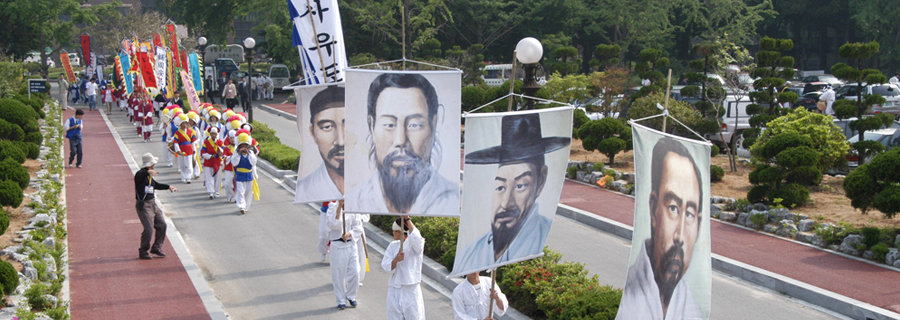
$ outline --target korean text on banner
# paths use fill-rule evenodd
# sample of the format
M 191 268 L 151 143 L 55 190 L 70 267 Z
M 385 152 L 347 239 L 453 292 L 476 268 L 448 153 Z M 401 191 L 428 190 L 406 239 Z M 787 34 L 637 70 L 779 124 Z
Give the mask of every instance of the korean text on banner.
M 198 95 L 196 90 L 195 90 L 189 75 L 183 68 L 180 72 L 181 79 L 182 79 L 187 96 L 192 109 L 198 110 L 201 102 Z
M 64 52 L 60 54 L 60 60 L 62 65 L 63 65 L 66 77 L 67 78 L 69 82 L 74 82 L 76 81 L 73 69 L 72 68 L 69 56 L 69 54 L 65 52 Z
M 635 185 L 635 212 L 632 244 L 625 286 L 616 319 L 622 320 L 637 319 L 695 319 L 709 319 L 711 288 L 710 204 L 710 144 L 665 133 L 632 123 L 634 147 Z
M 81 35 L 80 37 L 82 50 L 82 54 L 83 62 L 86 67 L 90 66 L 91 62 L 91 40 L 89 35 Z
M 571 130 L 574 108 L 569 106 L 556 108 L 514 112 L 472 114 L 466 117 L 466 121 L 463 190 L 457 250 L 451 276 L 462 275 L 493 268 L 541 256 L 555 215 L 564 181 L 571 142 Z
M 161 47 L 156 47 L 155 52 L 156 57 L 155 60 L 155 68 L 154 70 L 157 81 L 157 85 L 159 89 L 167 88 L 167 53 L 165 48 L 160 46 Z
M 86 71 L 86 75 L 90 78 L 96 75 L 96 58 L 95 53 L 91 52 L 88 59 L 88 63 Z
M 337 0 L 317 0 L 313 1 L 301 0 L 289 0 L 288 3 L 290 16 L 294 25 L 292 36 L 292 46 L 298 46 L 303 67 L 303 76 L 308 79 L 307 84 L 315 84 L 341 82 L 344 78 L 344 69 L 347 63 L 342 28 Z
M 157 85 L 153 66 L 150 60 L 150 54 L 143 45 L 140 50 L 137 54 L 139 67 L 141 77 L 143 81 L 143 85 L 144 89 L 157 88 Z
M 192 53 L 188 57 L 189 59 L 190 67 L 194 88 L 197 93 L 203 92 L 203 80 L 201 70 L 199 66 L 198 57 L 196 53 Z
M 123 72 L 126 91 L 130 95 L 133 91 L 133 73 L 129 71 L 131 68 L 131 62 L 129 56 L 124 52 L 120 52 L 119 56 L 122 67 Z

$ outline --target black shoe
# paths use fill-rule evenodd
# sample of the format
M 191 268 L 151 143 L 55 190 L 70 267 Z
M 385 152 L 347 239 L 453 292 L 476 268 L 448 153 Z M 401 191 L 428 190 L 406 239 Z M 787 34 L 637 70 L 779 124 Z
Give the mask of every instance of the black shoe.
M 165 254 L 159 250 L 151 250 L 150 253 L 157 256 L 158 257 L 162 258 L 166 257 L 166 254 Z
M 151 255 L 149 254 L 140 254 L 139 257 L 140 259 L 145 260 L 151 260 L 153 259 Z

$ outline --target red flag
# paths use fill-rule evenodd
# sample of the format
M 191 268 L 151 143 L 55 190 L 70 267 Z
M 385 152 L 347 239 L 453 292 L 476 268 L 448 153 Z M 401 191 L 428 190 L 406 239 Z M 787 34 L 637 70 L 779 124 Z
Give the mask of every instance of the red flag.
M 85 66 L 87 66 L 91 65 L 91 40 L 89 35 L 82 35 L 81 38 L 81 42 L 83 58 L 85 61 Z
M 175 62 L 175 67 L 179 68 L 181 67 L 179 59 L 178 60 L 179 55 L 178 44 L 175 26 L 174 24 L 166 24 L 168 36 L 171 38 L 170 46 L 170 50 L 172 51 L 174 57 L 176 57 Z
M 189 66 L 186 53 L 183 50 L 181 53 L 181 65 L 183 70 L 188 70 L 189 72 Z
M 157 86 L 153 66 L 150 60 L 148 52 L 139 51 L 137 55 L 140 65 L 141 75 L 144 81 L 144 87 L 149 89 L 150 88 L 156 88 Z
M 153 36 L 153 43 L 154 47 L 158 47 L 162 46 L 162 42 L 159 34 L 158 33 L 154 33 Z
M 69 57 L 68 53 L 64 52 L 63 51 L 60 55 L 60 60 L 62 65 L 63 65 L 65 72 L 65 74 L 69 82 L 73 82 L 76 81 Z

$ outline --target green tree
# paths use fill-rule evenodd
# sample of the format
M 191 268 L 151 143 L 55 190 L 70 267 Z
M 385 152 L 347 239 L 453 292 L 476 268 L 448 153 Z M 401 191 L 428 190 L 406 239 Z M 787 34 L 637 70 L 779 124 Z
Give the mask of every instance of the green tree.
M 78 0 L 14 0 L 5 8 L 16 16 L 29 21 L 29 26 L 35 30 L 38 38 L 37 47 L 31 49 L 40 51 L 41 59 L 41 76 L 47 79 L 49 67 L 46 62 L 48 57 L 58 55 L 61 49 L 67 46 L 79 32 L 79 27 L 93 24 L 100 20 L 118 15 L 114 8 L 121 4 L 117 1 L 83 7 Z M 52 48 L 49 52 L 43 48 Z
M 628 119 L 639 119 L 661 114 L 663 111 L 656 107 L 659 105 L 665 105 L 666 95 L 661 92 L 657 92 L 636 100 L 631 105 L 627 115 Z M 668 109 L 670 115 L 677 119 L 690 128 L 694 129 L 703 119 L 702 115 L 688 103 L 684 101 L 677 101 L 670 98 Z M 666 127 L 664 131 L 670 133 L 694 139 L 695 135 L 673 121 L 667 121 Z M 640 124 L 653 128 L 661 128 L 663 123 L 661 116 L 656 118 L 643 121 Z
M 615 112 L 621 111 L 619 107 L 620 100 L 619 96 L 623 94 L 630 86 L 629 82 L 631 75 L 629 69 L 613 65 L 608 67 L 602 72 L 594 72 L 591 76 L 591 82 L 602 100 L 600 106 L 586 105 L 589 111 L 596 112 L 602 112 L 605 117 L 610 117 Z
M 892 5 L 885 5 L 884 2 L 876 0 L 855 0 L 851 7 L 852 13 L 851 18 L 867 38 L 872 39 L 882 45 L 876 56 L 881 63 L 876 67 L 883 69 L 888 62 L 900 60 L 900 25 L 897 21 L 900 16 L 900 6 Z
M 879 71 L 875 69 L 861 69 L 862 61 L 871 58 L 879 52 L 880 46 L 878 42 L 873 41 L 868 43 L 848 43 L 841 46 L 839 50 L 839 57 L 855 62 L 856 68 L 844 63 L 839 63 L 834 65 L 831 69 L 832 74 L 841 79 L 849 83 L 855 83 L 857 90 L 860 94 L 856 102 L 856 115 L 858 119 L 863 119 L 863 116 L 870 107 L 876 104 L 884 103 L 885 99 L 879 95 L 863 95 L 863 86 L 866 84 L 878 84 L 887 82 L 887 78 Z M 857 130 L 859 137 L 859 141 L 864 141 L 864 132 L 868 130 L 872 130 L 882 126 L 884 124 L 876 122 L 858 120 L 851 123 Z M 868 150 L 858 150 L 859 154 L 867 154 Z M 859 158 L 860 164 L 864 163 L 865 159 Z M 859 144 L 861 148 L 865 144 Z
M 459 41 L 449 43 L 464 44 L 468 46 L 481 45 L 483 49 L 492 47 L 497 42 L 505 38 L 530 17 L 535 7 L 527 5 L 521 1 L 509 0 L 457 0 L 446 3 L 455 20 L 450 22 L 444 33 L 450 33 L 457 37 Z
M 608 117 L 597 120 L 594 120 L 584 124 L 577 130 L 577 136 L 581 138 L 583 143 L 583 147 L 588 151 L 598 151 L 606 156 L 609 160 L 608 164 L 613 164 L 616 154 L 621 151 L 631 149 L 631 132 L 630 126 L 626 126 L 622 120 Z
M 748 120 L 751 128 L 743 132 L 744 141 L 743 143 L 745 148 L 753 145 L 768 122 L 790 111 L 780 107 L 779 102 L 786 102 L 795 103 L 798 98 L 796 94 L 791 92 L 779 92 L 778 88 L 784 87 L 785 81 L 794 75 L 794 58 L 782 54 L 793 49 L 793 41 L 789 39 L 776 39 L 765 37 L 759 41 L 761 50 L 756 55 L 757 66 L 751 73 L 751 77 L 759 79 L 754 81 L 755 91 L 748 94 L 753 103 L 747 106 L 746 113 L 752 117 Z
M 480 44 L 474 44 L 464 50 L 459 46 L 453 46 L 450 50 L 446 50 L 445 53 L 449 66 L 456 67 L 463 71 L 462 82 L 463 85 L 481 85 L 485 83 L 482 76 L 488 74 L 484 69 L 486 64 L 483 62 L 484 56 L 482 53 L 484 46 Z
M 591 82 L 591 78 L 587 75 L 579 74 L 574 74 L 566 76 L 562 76 L 558 73 L 553 73 L 547 82 L 543 87 L 547 92 L 552 100 L 573 104 L 577 101 L 581 101 L 591 97 L 593 94 L 593 87 Z
M 607 67 L 620 65 L 621 60 L 619 58 L 622 50 L 620 46 L 612 44 L 600 44 L 595 47 L 595 51 L 594 53 L 597 57 L 596 62 L 592 61 L 592 67 L 604 68 Z
M 900 210 L 900 149 L 893 149 L 875 157 L 871 163 L 862 165 L 850 173 L 843 181 L 843 188 L 853 207 L 861 210 L 864 215 L 873 208 L 882 212 L 887 219 L 892 219 Z
M 85 28 L 85 32 L 91 34 L 93 50 L 104 49 L 113 52 L 122 47 L 121 43 L 123 39 L 131 39 L 134 35 L 139 39 L 150 39 L 154 33 L 165 34 L 165 27 L 166 19 L 159 11 L 151 11 L 143 12 L 139 7 L 132 7 L 125 15 L 112 15 L 100 20 L 95 24 Z M 166 39 L 167 45 L 171 39 Z
M 570 44 L 571 38 L 560 32 L 561 33 L 545 35 L 541 40 L 544 50 L 544 56 L 543 64 L 550 74 L 559 73 L 564 76 L 576 71 L 579 64 L 577 60 L 578 50 Z
M 439 31 L 448 23 L 452 21 L 452 16 L 445 0 L 424 1 L 420 0 L 402 0 L 398 1 L 386 0 L 354 0 L 341 3 L 345 8 L 354 12 L 356 21 L 360 23 L 363 30 L 374 34 L 378 39 L 401 46 L 406 44 L 406 52 L 401 55 L 407 58 L 413 58 L 423 46 L 427 40 L 435 38 Z

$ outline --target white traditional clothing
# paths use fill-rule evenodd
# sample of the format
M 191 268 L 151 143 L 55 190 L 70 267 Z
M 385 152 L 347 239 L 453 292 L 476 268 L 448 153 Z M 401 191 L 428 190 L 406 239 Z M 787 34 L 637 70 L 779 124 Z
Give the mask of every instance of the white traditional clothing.
M 488 318 L 489 306 L 491 290 L 491 278 L 487 277 L 479 277 L 479 284 L 473 285 L 466 279 L 453 290 L 452 297 L 452 305 L 454 313 L 454 319 L 459 320 L 479 320 Z M 507 299 L 498 286 L 494 286 L 504 307 L 502 310 L 495 300 L 493 310 L 497 318 L 501 317 L 505 314 L 508 307 L 508 303 Z
M 318 240 L 317 249 L 323 256 L 323 260 L 324 262 L 324 257 L 329 251 L 328 244 L 331 239 L 328 237 L 330 230 L 328 227 L 327 222 L 328 210 L 320 213 L 319 228 L 319 236 Z M 333 201 L 328 204 L 329 209 L 333 206 L 337 207 L 337 202 Z
M 353 230 L 359 233 L 359 236 L 354 238 L 357 243 L 359 262 L 359 280 L 360 285 L 364 281 L 366 274 L 366 251 L 365 244 L 363 240 L 366 236 L 364 226 L 364 224 L 370 221 L 370 214 L 356 214 L 360 220 L 360 224 L 358 226 L 358 230 Z
M 312 173 L 301 179 L 297 183 L 295 191 L 295 196 L 299 202 L 313 202 L 328 201 L 342 198 L 343 196 L 330 177 L 324 162 L 319 168 Z
M 339 205 L 331 205 L 327 212 L 327 225 L 329 229 L 329 234 L 328 236 L 331 241 L 330 265 L 333 285 L 337 305 L 347 305 L 349 301 L 355 301 L 359 286 L 359 258 L 356 239 L 360 237 L 361 221 L 357 215 L 349 214 L 345 215 L 343 219 L 336 219 Z M 343 229 L 352 235 L 346 242 L 342 240 Z
M 550 230 L 553 221 L 539 213 L 539 205 L 536 201 L 530 208 L 521 228 L 506 250 L 496 260 L 493 247 L 493 233 L 489 231 L 474 242 L 466 246 L 454 269 L 459 270 L 464 273 L 469 273 L 480 270 L 484 270 L 493 265 L 541 253 Z
M 443 177 L 438 171 L 432 170 L 430 179 L 424 184 L 408 214 L 420 215 L 439 214 L 451 214 L 459 211 L 459 196 L 458 183 L 451 182 Z M 346 197 L 346 203 L 356 205 L 348 209 L 354 212 L 377 213 L 391 213 L 388 209 L 386 204 L 379 173 L 375 172 L 371 177 L 350 192 Z
M 405 255 L 404 260 L 397 263 L 395 269 L 391 269 L 392 262 L 399 252 L 400 246 L 399 240 L 392 241 L 385 250 L 381 265 L 384 270 L 390 273 L 388 294 L 386 306 L 387 310 L 387 320 L 402 320 L 425 319 L 423 298 L 420 285 L 425 240 L 421 235 L 418 229 L 413 229 L 409 236 L 405 239 L 403 251 Z
M 243 212 L 249 210 L 253 200 L 252 184 L 255 177 L 255 170 L 258 159 L 254 152 L 248 152 L 248 155 L 244 156 L 239 152 L 237 152 L 229 159 L 236 172 L 235 177 L 235 192 L 234 199 L 238 209 Z
M 694 299 L 688 286 L 683 277 L 677 284 L 670 300 L 664 318 L 660 295 L 660 291 L 655 280 L 648 254 L 647 247 L 648 240 L 641 248 L 638 258 L 628 270 L 626 283 L 616 320 L 678 320 L 682 319 L 699 320 L 703 319 L 703 314 L 698 304 Z
M 827 88 L 822 94 L 819 98 L 820 101 L 825 101 L 826 103 L 826 109 L 824 113 L 827 115 L 833 115 L 834 113 L 832 106 L 836 98 L 835 92 L 830 88 Z

